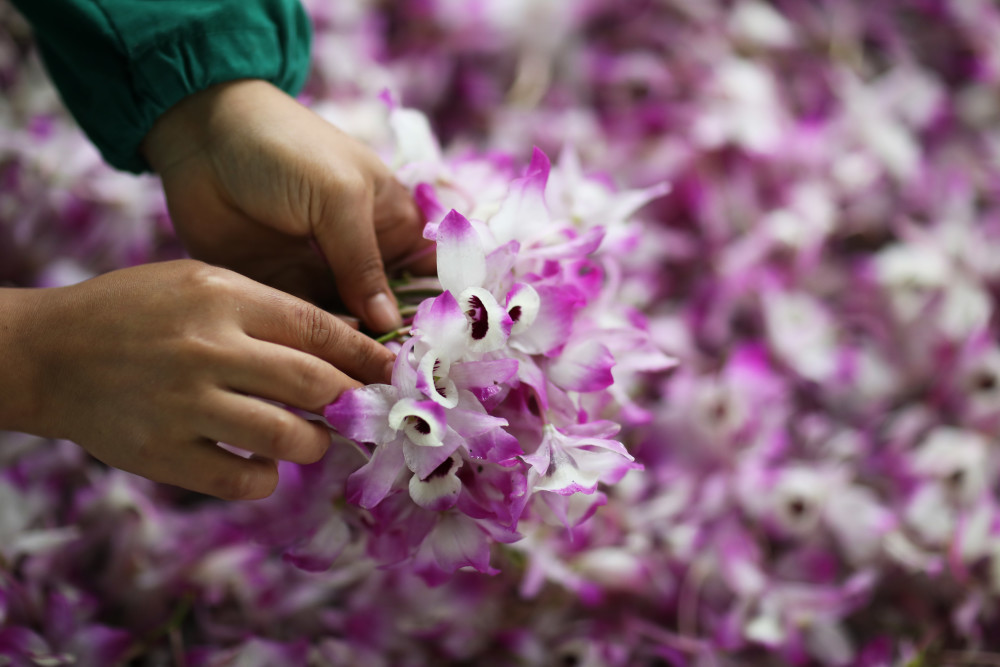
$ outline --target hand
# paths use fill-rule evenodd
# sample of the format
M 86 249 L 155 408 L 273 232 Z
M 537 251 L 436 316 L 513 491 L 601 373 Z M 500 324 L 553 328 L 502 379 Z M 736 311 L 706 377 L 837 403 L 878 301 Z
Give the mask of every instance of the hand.
M 387 284 L 382 261 L 394 264 L 414 259 L 408 267 L 418 273 L 434 272 L 434 261 L 429 242 L 422 238 L 423 219 L 410 195 L 372 151 L 265 81 L 243 80 L 215 86 L 183 100 L 159 119 L 142 146 L 145 156 L 161 177 L 175 229 L 193 257 L 238 271 L 257 280 L 323 305 L 328 303 L 335 285 L 344 305 L 373 331 L 386 332 L 401 325 L 397 304 Z
M 306 464 L 320 459 L 330 442 L 328 429 L 261 398 L 316 413 L 345 390 L 366 383 L 388 381 L 394 354 L 318 307 L 229 271 L 188 260 L 118 270 L 70 287 L 40 290 L 0 290 L 0 314 L 7 314 L 7 328 L 0 327 L 0 342 L 11 357 L 0 363 L 7 380 L 0 389 L 0 427 L 73 440 L 105 463 L 155 480 L 228 499 L 252 499 L 270 495 L 277 482 L 276 458 Z M 224 442 L 255 454 L 249 460 L 224 450 L 216 444 Z M 21 359 L 21 366 L 3 365 Z

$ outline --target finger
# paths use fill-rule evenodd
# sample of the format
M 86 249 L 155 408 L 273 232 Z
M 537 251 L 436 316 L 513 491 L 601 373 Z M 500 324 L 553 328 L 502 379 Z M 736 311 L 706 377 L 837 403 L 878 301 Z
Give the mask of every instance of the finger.
M 382 256 L 390 273 L 399 270 L 404 270 L 423 275 L 433 274 L 435 268 L 433 242 L 423 237 L 425 219 L 409 191 L 395 179 L 387 175 L 383 186 L 378 189 L 375 200 L 375 228 Z
M 219 448 L 215 443 L 208 440 L 197 440 L 184 443 L 180 446 L 157 449 L 163 454 L 157 458 L 145 457 L 140 465 L 131 467 L 132 472 L 156 481 L 228 500 L 249 500 L 267 497 L 275 490 L 278 480 L 277 467 L 274 461 L 257 458 L 247 459 Z
M 316 240 L 334 274 L 338 291 L 349 311 L 361 318 L 366 325 L 376 332 L 387 332 L 401 326 L 402 322 L 395 297 L 389 289 L 373 223 L 373 190 L 360 181 L 351 187 L 341 184 L 338 190 L 329 189 L 322 196 L 331 197 L 314 226 Z
M 210 238 L 212 244 L 199 244 L 195 241 L 185 242 L 193 257 L 233 270 L 259 282 L 316 304 L 335 303 L 338 298 L 332 274 L 321 254 L 308 239 L 290 237 L 237 214 L 232 214 L 238 223 L 213 220 L 212 226 L 226 228 L 229 233 L 225 237 L 218 229 Z
M 405 271 L 418 276 L 435 276 L 437 271 L 436 248 L 431 242 L 427 242 L 431 244 L 399 259 L 392 263 L 387 269 L 390 274 L 394 274 Z
M 244 393 L 283 403 L 290 406 L 318 413 L 327 405 L 333 402 L 345 390 L 363 385 L 319 357 L 285 346 L 261 341 L 253 340 L 234 358 L 231 367 L 221 370 L 229 388 Z
M 247 298 L 251 300 L 240 312 L 244 330 L 249 336 L 302 351 L 324 360 L 356 380 L 366 384 L 389 381 L 395 357 L 387 348 L 351 327 L 333 315 L 302 300 L 286 294 L 262 286 Z
M 355 317 L 339 313 L 333 313 L 334 317 L 338 319 L 354 330 L 360 330 L 360 321 Z
M 323 456 L 330 444 L 330 432 L 321 423 L 307 421 L 283 408 L 253 397 L 221 391 L 212 399 L 212 409 L 195 419 L 194 427 L 206 437 L 217 442 L 222 442 L 270 459 L 284 460 L 302 464 L 314 463 Z

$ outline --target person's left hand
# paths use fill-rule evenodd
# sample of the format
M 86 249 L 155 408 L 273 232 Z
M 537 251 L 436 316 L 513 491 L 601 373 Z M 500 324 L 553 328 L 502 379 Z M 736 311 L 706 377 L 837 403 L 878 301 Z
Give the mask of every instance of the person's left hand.
M 388 285 L 383 264 L 404 266 L 415 273 L 433 273 L 435 258 L 422 234 L 423 218 L 408 192 L 374 153 L 266 81 L 243 80 L 213 86 L 185 99 L 162 115 L 143 143 L 143 154 L 161 177 L 173 224 L 192 257 L 227 268 L 321 305 L 328 305 L 337 292 L 346 308 L 374 331 L 385 332 L 401 325 L 397 304 Z

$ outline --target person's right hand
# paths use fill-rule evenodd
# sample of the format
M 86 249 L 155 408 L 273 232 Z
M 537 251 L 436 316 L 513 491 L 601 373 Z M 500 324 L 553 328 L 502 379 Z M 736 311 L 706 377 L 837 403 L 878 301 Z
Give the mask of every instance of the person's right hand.
M 227 499 L 253 499 L 270 495 L 277 482 L 276 458 L 306 464 L 320 459 L 330 442 L 328 429 L 262 399 L 317 413 L 345 390 L 366 383 L 388 381 L 394 354 L 320 308 L 230 271 L 187 259 L 118 270 L 69 287 L 40 290 L 6 290 L 30 301 L 30 317 L 14 318 L 16 344 L 8 350 L 28 361 L 20 385 L 24 393 L 14 398 L 29 406 L 11 427 L 44 436 L 71 439 L 106 464 L 156 480 Z M 243 459 L 216 445 L 221 441 L 255 454 Z M 28 405 L 23 397 L 37 397 Z

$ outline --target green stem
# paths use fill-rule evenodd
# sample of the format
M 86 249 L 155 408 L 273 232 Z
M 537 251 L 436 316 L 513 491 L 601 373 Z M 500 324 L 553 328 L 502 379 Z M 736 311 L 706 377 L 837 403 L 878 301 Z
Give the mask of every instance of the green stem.
M 411 331 L 409 326 L 406 326 L 399 329 L 389 332 L 378 337 L 375 340 L 380 343 L 385 343 L 407 334 Z

